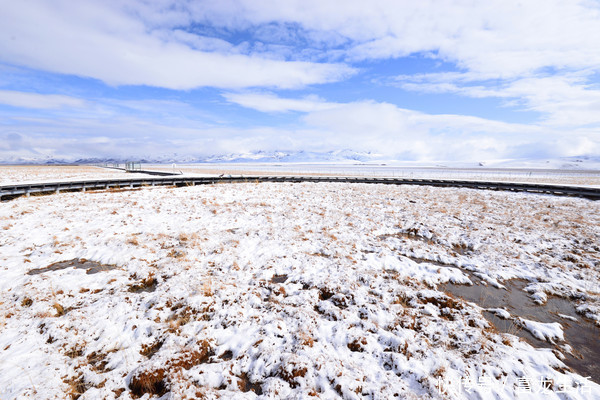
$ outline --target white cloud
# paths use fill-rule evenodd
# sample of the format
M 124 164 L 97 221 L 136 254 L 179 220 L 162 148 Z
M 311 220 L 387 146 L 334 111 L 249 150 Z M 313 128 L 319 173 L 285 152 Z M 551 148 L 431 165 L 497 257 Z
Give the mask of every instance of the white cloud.
M 267 112 L 273 112 L 293 110 L 305 113 L 294 134 L 297 141 L 303 143 L 305 150 L 332 150 L 349 147 L 379 153 L 391 157 L 397 156 L 417 160 L 457 160 L 470 161 L 517 157 L 567 156 L 600 153 L 600 137 L 592 130 L 573 132 L 570 128 L 563 130 L 540 124 L 532 125 L 509 123 L 469 116 L 446 114 L 434 115 L 400 108 L 392 104 L 367 101 L 344 103 L 325 102 L 321 99 L 291 99 L 279 98 L 272 94 L 254 94 L 249 95 L 229 96 L 229 100 L 243 106 Z
M 457 115 L 434 115 L 403 109 L 389 103 L 358 102 L 341 105 L 337 108 L 308 114 L 305 119 L 307 125 L 323 133 L 328 132 L 322 136 L 334 138 L 338 144 L 351 143 L 362 149 L 374 151 L 390 156 L 401 155 L 405 158 L 417 160 L 477 160 L 503 157 L 511 149 L 524 143 L 541 140 L 541 130 L 537 127 L 499 122 L 480 118 Z
M 600 153 L 600 139 L 593 129 L 561 130 L 538 125 L 527 125 L 499 122 L 481 118 L 449 114 L 433 115 L 400 108 L 392 104 L 369 101 L 346 103 L 325 102 L 320 99 L 278 99 L 272 94 L 264 94 L 263 100 L 275 102 L 267 112 L 294 110 L 302 113 L 301 117 L 286 128 L 269 127 L 267 117 L 264 126 L 257 122 L 254 127 L 243 128 L 226 123 L 219 123 L 208 115 L 198 116 L 198 110 L 181 102 L 121 101 L 102 99 L 88 109 L 58 117 L 7 117 L 6 113 L 0 115 L 9 131 L 0 132 L 0 160 L 16 156 L 48 155 L 59 158 L 104 156 L 109 157 L 150 157 L 176 153 L 180 156 L 238 153 L 261 150 L 290 150 L 327 151 L 348 148 L 380 154 L 386 157 L 399 157 L 406 160 L 435 161 L 482 161 L 494 159 L 525 157 L 550 157 Z M 253 98 L 244 99 L 250 108 L 261 103 L 260 95 L 255 93 Z M 133 116 L 129 113 L 131 109 L 141 112 L 141 116 Z
M 474 74 L 445 73 L 435 74 L 402 75 L 395 78 L 395 84 L 407 90 L 434 93 L 454 93 L 468 97 L 477 98 L 494 97 L 504 99 L 506 104 L 510 106 L 516 106 L 524 110 L 539 112 L 542 116 L 541 120 L 546 126 L 565 127 L 582 126 L 592 124 L 600 124 L 600 88 L 596 85 L 588 83 L 586 73 L 567 73 L 551 75 L 543 74 L 536 76 L 530 75 L 508 80 L 485 80 Z
M 273 113 L 294 111 L 303 112 L 308 112 L 328 109 L 336 107 L 337 104 L 328 102 L 315 96 L 307 96 L 301 99 L 296 99 L 282 98 L 272 93 L 224 93 L 223 96 L 230 102 L 238 104 L 244 107 L 254 109 L 263 112 Z
M 455 64 L 462 69 L 496 78 L 516 77 L 544 68 L 568 69 L 597 68 L 600 64 L 600 5 L 595 2 L 573 2 L 558 0 L 494 0 L 476 3 L 460 0 L 442 2 L 375 0 L 370 2 L 347 0 L 341 7 L 339 1 L 329 0 L 254 1 L 248 0 L 149 2 L 134 0 L 118 2 L 87 1 L 83 2 L 29 0 L 4 4 L 0 19 L 0 55 L 5 62 L 53 71 L 96 78 L 112 84 L 144 84 L 179 89 L 207 86 L 234 88 L 265 86 L 288 88 L 340 80 L 352 73 L 352 69 L 344 65 L 271 59 L 274 54 L 310 58 L 341 57 L 347 61 L 399 57 L 411 54 L 428 54 Z M 253 54 L 239 54 L 243 50 L 205 31 L 195 32 L 197 24 L 205 24 L 217 34 L 222 28 L 245 33 L 264 43 L 248 48 Z M 294 43 L 303 49 L 295 52 Z
M 353 74 L 353 69 L 345 65 L 268 59 L 257 55 L 246 55 L 227 52 L 226 45 L 222 42 L 199 37 L 195 39 L 177 32 L 169 35 L 161 31 L 148 31 L 143 21 L 135 18 L 116 7 L 110 8 L 111 2 L 83 2 L 57 1 L 51 3 L 33 0 L 4 4 L 0 18 L 0 36 L 7 39 L 0 41 L 0 59 L 6 62 L 53 72 L 96 78 L 112 85 L 146 85 L 177 89 L 189 89 L 204 86 L 224 88 L 239 88 L 259 86 L 286 88 L 296 88 L 311 84 L 335 81 Z
M 6 90 L 0 90 L 0 104 L 3 104 L 15 107 L 31 108 L 38 109 L 51 109 L 65 107 L 81 107 L 85 105 L 85 101 L 73 97 L 61 95 L 32 93 Z
M 303 29 L 302 39 L 312 40 L 314 45 L 328 45 L 331 50 L 343 43 L 347 45 L 343 54 L 351 60 L 376 59 L 405 56 L 409 54 L 430 52 L 467 70 L 488 74 L 497 77 L 515 76 L 545 67 L 566 68 L 597 68 L 600 63 L 600 42 L 598 34 L 600 19 L 600 4 L 592 1 L 532 0 L 526 2 L 515 0 L 493 0 L 482 2 L 455 0 L 441 2 L 430 0 L 420 1 L 374 0 L 367 3 L 359 0 L 345 0 L 342 7 L 336 0 L 295 0 L 285 1 L 224 0 L 217 2 L 190 1 L 183 4 L 189 19 L 229 28 L 256 26 L 275 23 L 296 24 Z M 299 30 L 296 25 L 289 29 Z

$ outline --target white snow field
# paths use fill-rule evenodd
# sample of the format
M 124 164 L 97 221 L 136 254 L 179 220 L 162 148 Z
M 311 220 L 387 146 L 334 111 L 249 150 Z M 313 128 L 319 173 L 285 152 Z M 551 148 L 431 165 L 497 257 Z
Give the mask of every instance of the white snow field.
M 411 179 L 437 179 L 454 180 L 511 182 L 556 184 L 600 187 L 600 169 L 547 169 L 524 166 L 520 168 L 459 166 L 417 166 L 397 164 L 364 164 L 340 163 L 334 164 L 318 163 L 206 163 L 204 164 L 185 164 L 167 165 L 151 164 L 143 165 L 142 169 L 169 172 L 175 172 L 187 175 L 211 175 L 228 174 L 233 176 L 240 175 L 290 175 L 371 177 L 381 177 Z M 595 163 L 589 167 L 598 167 Z
M 244 183 L 178 188 L 160 187 L 135 190 L 59 194 L 18 199 L 0 204 L 0 399 L 217 399 L 291 398 L 452 399 L 600 399 L 600 385 L 565 366 L 558 348 L 535 348 L 516 336 L 499 332 L 483 316 L 484 309 L 438 290 L 442 282 L 470 283 L 475 275 L 497 287 L 516 277 L 528 280 L 527 292 L 540 303 L 552 295 L 571 299 L 581 318 L 600 321 L 600 203 L 582 199 L 449 188 L 332 183 Z M 528 328 L 568 350 L 560 326 L 523 319 Z
M 4 185 L 39 182 L 54 182 L 68 180 L 84 180 L 124 178 L 124 179 L 137 177 L 122 170 L 82 165 L 75 166 L 49 165 L 0 165 L 0 185 Z

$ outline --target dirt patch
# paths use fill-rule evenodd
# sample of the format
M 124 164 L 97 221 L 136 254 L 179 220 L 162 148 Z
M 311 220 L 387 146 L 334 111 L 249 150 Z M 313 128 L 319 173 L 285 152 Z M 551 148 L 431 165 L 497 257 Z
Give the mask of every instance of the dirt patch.
M 57 271 L 69 268 L 82 269 L 86 270 L 86 274 L 95 274 L 100 272 L 107 271 L 117 268 L 118 267 L 114 265 L 102 264 L 98 262 L 80 258 L 75 259 L 57 262 L 43 268 L 32 269 L 27 272 L 28 275 L 35 275 L 40 274 L 46 272 Z

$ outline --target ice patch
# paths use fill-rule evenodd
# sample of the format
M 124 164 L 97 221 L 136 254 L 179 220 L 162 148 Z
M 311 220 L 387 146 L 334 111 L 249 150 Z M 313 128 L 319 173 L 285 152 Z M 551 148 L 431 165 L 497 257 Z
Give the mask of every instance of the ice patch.
M 564 341 L 564 334 L 563 330 L 562 325 L 556 322 L 550 323 L 545 323 L 524 319 L 519 317 L 517 320 L 523 328 L 527 330 L 535 337 L 541 340 L 547 341 L 554 344 L 556 340 Z
M 511 318 L 511 315 L 507 310 L 499 308 L 491 308 L 486 310 L 493 313 L 503 319 L 507 319 Z
M 564 319 L 570 320 L 576 322 L 578 321 L 577 318 L 567 315 L 563 314 L 562 314 L 558 314 L 558 316 Z

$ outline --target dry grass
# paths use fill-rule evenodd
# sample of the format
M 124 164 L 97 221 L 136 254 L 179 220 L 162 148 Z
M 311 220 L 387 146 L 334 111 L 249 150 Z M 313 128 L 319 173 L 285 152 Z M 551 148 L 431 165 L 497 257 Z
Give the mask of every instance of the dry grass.
M 132 245 L 135 246 L 139 246 L 139 241 L 136 235 L 132 235 L 127 241 L 127 243 Z
M 189 369 L 197 365 L 207 362 L 209 358 L 213 355 L 213 350 L 211 342 L 207 340 L 203 340 L 198 342 L 195 346 L 183 348 L 177 356 L 167 361 L 162 368 L 154 368 L 150 369 L 142 367 L 137 370 L 133 375 L 129 384 L 129 388 L 133 396 L 140 397 L 146 394 L 162 396 L 168 392 L 174 380 L 181 380 L 181 371 Z
M 167 392 L 167 383 L 165 382 L 166 374 L 165 369 L 158 369 L 154 370 L 139 370 L 133 375 L 129 384 L 129 388 L 133 396 L 140 397 L 146 394 L 161 396 Z
M 144 292 L 142 291 L 149 292 L 154 291 L 158 283 L 158 281 L 155 277 L 153 273 L 150 273 L 147 277 L 136 283 L 129 285 L 128 291 L 131 292 Z
M 164 342 L 163 340 L 157 340 L 149 344 L 145 344 L 141 347 L 140 354 L 148 358 L 151 358 L 154 354 L 158 352 L 162 346 L 163 346 Z
M 207 278 L 202 282 L 201 293 L 206 297 L 213 297 L 214 295 L 212 279 L 211 278 Z
M 61 305 L 57 302 L 55 302 L 52 306 L 56 311 L 56 317 L 59 317 L 65 314 L 65 310 L 62 305 Z
M 66 392 L 68 396 L 69 396 L 71 400 L 76 400 L 80 398 L 90 387 L 85 381 L 81 375 L 77 377 L 65 380 L 64 383 L 66 383 L 68 387 Z
M 300 378 L 304 378 L 308 371 L 308 367 L 304 365 L 300 365 L 292 360 L 291 362 L 282 365 L 279 371 L 279 376 L 290 385 L 291 388 L 297 388 L 300 384 Z

